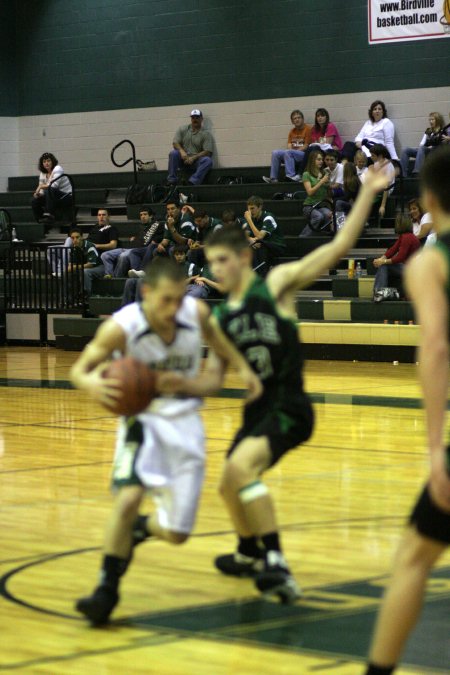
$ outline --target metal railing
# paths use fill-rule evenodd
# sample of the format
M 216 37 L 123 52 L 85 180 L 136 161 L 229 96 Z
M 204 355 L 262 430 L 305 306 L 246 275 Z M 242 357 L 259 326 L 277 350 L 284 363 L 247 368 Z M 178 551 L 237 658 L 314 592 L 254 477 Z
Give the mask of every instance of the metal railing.
M 111 151 L 111 161 L 116 167 L 121 168 L 132 162 L 133 164 L 134 184 L 136 185 L 138 181 L 136 151 L 134 143 L 128 139 L 124 139 L 113 147 Z M 127 143 L 131 148 L 132 156 L 120 163 L 115 159 L 115 154 L 118 148 Z
M 0 273 L 4 278 L 5 313 L 17 313 L 40 314 L 40 342 L 47 343 L 47 315 L 54 313 L 72 313 L 81 314 L 85 312 L 87 304 L 84 287 L 84 270 L 82 264 L 73 263 L 73 248 L 61 246 L 51 246 L 46 249 L 41 247 L 12 244 L 9 248 L 2 250 L 0 257 Z

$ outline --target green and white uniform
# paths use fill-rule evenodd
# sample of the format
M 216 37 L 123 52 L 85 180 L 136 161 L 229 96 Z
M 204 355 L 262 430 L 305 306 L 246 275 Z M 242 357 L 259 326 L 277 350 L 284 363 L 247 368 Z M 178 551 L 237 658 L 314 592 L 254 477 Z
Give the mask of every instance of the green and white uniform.
M 272 455 L 272 464 L 276 463 L 284 453 L 308 439 L 312 433 L 313 423 L 313 410 L 309 399 L 303 388 L 302 370 L 303 366 L 302 350 L 295 321 L 279 314 L 275 301 L 263 279 L 255 277 L 251 283 L 240 305 L 235 307 L 226 302 L 215 308 L 215 313 L 222 329 L 260 377 L 263 384 L 263 395 L 256 401 L 245 406 L 244 423 L 235 438 L 229 453 L 230 455 L 238 443 L 248 436 L 256 437 L 264 436 L 269 439 Z
M 120 418 L 113 472 L 113 486 L 118 487 L 131 484 L 142 485 L 149 489 L 158 504 L 158 521 L 162 526 L 178 532 L 189 533 L 193 526 L 204 473 L 204 434 L 202 422 L 198 411 L 201 404 L 200 398 L 177 396 L 156 397 L 143 412 L 131 418 Z M 197 301 L 186 296 L 176 316 L 176 337 L 170 345 L 166 344 L 152 329 L 139 303 L 130 304 L 115 313 L 112 318 L 126 334 L 126 354 L 144 363 L 154 370 L 176 372 L 188 377 L 195 377 L 199 371 L 202 355 L 202 338 Z

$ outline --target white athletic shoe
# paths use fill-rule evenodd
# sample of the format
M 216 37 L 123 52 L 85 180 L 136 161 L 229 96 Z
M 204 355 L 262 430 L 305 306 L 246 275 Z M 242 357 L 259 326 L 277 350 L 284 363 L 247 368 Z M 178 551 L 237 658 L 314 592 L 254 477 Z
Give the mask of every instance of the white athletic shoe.
M 128 271 L 128 277 L 131 278 L 142 278 L 145 276 L 145 272 L 142 270 L 138 270 L 132 269 Z

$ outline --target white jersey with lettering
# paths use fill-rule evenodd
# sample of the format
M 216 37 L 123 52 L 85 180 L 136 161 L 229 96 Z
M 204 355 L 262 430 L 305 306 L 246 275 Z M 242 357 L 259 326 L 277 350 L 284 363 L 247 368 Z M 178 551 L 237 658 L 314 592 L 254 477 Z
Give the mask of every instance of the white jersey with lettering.
M 144 363 L 156 371 L 162 371 L 166 370 L 182 374 L 187 377 L 195 377 L 199 372 L 202 354 L 202 335 L 197 302 L 194 298 L 185 296 L 176 316 L 176 335 L 174 340 L 170 345 L 164 342 L 152 329 L 140 303 L 134 303 L 126 306 L 114 314 L 112 318 L 124 331 L 126 335 L 126 354 Z M 139 413 L 139 418 L 145 417 L 146 413 L 156 414 L 165 417 L 173 417 L 197 410 L 201 404 L 201 400 L 197 398 L 174 396 L 162 396 L 156 398 L 143 413 Z

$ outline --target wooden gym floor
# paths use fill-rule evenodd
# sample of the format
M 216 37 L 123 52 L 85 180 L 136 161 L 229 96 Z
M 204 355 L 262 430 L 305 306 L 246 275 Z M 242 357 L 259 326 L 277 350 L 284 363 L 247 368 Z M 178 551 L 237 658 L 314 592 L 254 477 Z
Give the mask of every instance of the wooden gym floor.
M 32 673 L 202 675 L 296 675 L 306 673 L 360 675 L 379 598 L 404 521 L 427 472 L 423 420 L 415 365 L 309 362 L 306 373 L 307 390 L 313 395 L 317 417 L 316 433 L 308 444 L 292 453 L 268 474 L 267 481 L 275 498 L 287 557 L 304 591 L 304 598 L 292 608 L 261 600 L 250 581 L 219 576 L 211 562 L 215 555 L 233 550 L 234 536 L 216 489 L 225 450 L 238 424 L 242 402 L 238 381 L 231 375 L 220 395 L 206 400 L 203 414 L 208 438 L 208 469 L 194 537 L 184 547 L 174 548 L 156 541 L 140 546 L 122 588 L 122 600 L 108 629 L 91 629 L 73 612 L 74 599 L 91 590 L 96 580 L 104 523 L 111 505 L 109 478 L 116 420 L 69 385 L 66 374 L 76 354 L 49 349 L 3 348 L 0 352 L 0 671 Z M 449 673 L 450 558 L 447 554 L 431 579 L 424 615 L 406 651 L 402 673 Z

